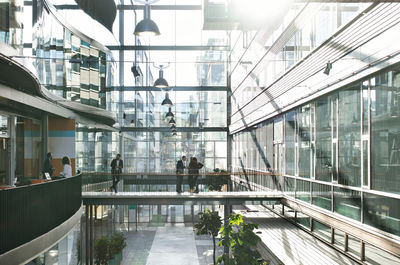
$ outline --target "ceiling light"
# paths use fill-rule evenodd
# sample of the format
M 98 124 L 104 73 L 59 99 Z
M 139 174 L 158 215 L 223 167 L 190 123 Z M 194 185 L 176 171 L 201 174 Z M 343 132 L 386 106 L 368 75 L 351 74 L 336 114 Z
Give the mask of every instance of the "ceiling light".
M 171 129 L 175 129 L 176 131 L 176 127 L 175 124 L 172 124 Z
M 175 132 L 174 131 L 172 135 L 174 136 L 177 136 L 177 133 Z
M 171 100 L 170 101 L 168 93 L 167 91 L 165 99 L 162 101 L 161 105 L 164 106 L 171 107 L 173 104 Z
M 332 68 L 332 63 L 329 62 L 331 61 L 328 61 L 323 73 L 327 75 L 329 75 L 330 71 Z
M 171 118 L 169 122 L 171 124 L 176 124 L 176 123 L 174 119 L 175 118 Z
M 151 36 L 160 35 L 160 31 L 159 31 L 158 27 L 154 21 L 150 19 L 150 5 L 145 3 L 144 8 L 144 19 L 139 22 L 136 26 L 135 29 L 134 34 L 140 36 Z
M 163 89 L 167 88 L 169 86 L 167 81 L 163 78 L 163 68 L 161 67 L 163 67 L 161 64 L 159 72 L 159 77 L 154 83 L 154 87 L 158 88 Z
M 169 110 L 166 115 L 166 118 L 173 118 L 174 116 L 174 115 L 171 110 L 171 107 L 169 107 Z

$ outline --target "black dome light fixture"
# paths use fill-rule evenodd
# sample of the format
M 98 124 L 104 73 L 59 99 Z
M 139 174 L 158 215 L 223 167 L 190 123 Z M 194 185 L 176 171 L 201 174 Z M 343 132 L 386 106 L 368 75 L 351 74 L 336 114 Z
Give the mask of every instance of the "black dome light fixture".
M 172 124 L 171 128 L 172 130 L 176 130 L 176 125 L 174 124 Z
M 171 107 L 169 107 L 169 110 L 166 115 L 166 118 L 173 118 L 174 116 L 174 115 L 171 110 Z
M 174 131 L 172 135 L 174 136 L 177 136 L 177 133 L 175 132 Z
M 169 66 L 169 62 L 167 66 L 162 65 L 156 66 L 157 65 L 153 64 L 154 67 L 159 69 L 159 76 L 154 83 L 154 87 L 158 88 L 162 90 L 168 91 L 170 90 L 169 85 L 165 78 L 163 76 L 163 70 Z
M 175 118 L 171 118 L 169 122 L 169 124 L 176 124 L 175 120 L 173 119 Z
M 160 35 L 160 32 L 157 25 L 150 17 L 150 5 L 149 1 L 144 2 L 144 1 L 135 0 L 137 1 L 135 2 L 139 2 L 144 4 L 144 19 L 139 22 L 136 26 L 135 29 L 134 34 L 138 36 L 153 36 Z M 154 2 L 156 1 L 151 1 Z
M 174 105 L 173 104 L 171 100 L 170 101 L 168 93 L 167 91 L 165 98 L 162 102 L 161 105 L 164 106 L 170 107 Z

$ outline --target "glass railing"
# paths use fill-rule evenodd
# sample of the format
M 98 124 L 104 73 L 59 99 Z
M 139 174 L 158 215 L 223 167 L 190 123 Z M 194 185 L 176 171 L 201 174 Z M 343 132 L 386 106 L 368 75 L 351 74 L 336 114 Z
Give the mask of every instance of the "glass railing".
M 190 174 L 188 173 L 178 174 L 174 172 L 148 172 L 122 173 L 114 176 L 110 173 L 88 173 L 82 173 L 82 192 L 92 192 L 97 191 L 101 192 L 108 191 L 115 191 L 113 186 L 117 186 L 117 192 L 173 192 L 177 191 L 177 183 L 182 183 L 182 192 L 189 192 L 193 189 L 193 192 L 226 191 L 265 191 L 269 190 L 260 185 L 255 184 L 255 182 L 268 183 L 271 181 L 275 183 L 278 175 L 273 173 L 247 172 L 225 172 L 221 173 L 209 172 L 201 172 L 197 174 Z

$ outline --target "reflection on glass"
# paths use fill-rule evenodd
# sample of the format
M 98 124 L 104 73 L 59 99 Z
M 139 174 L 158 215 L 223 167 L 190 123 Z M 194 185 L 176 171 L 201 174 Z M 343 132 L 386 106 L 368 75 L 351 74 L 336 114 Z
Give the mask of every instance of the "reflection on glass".
M 311 147 L 310 136 L 311 132 L 310 115 L 310 105 L 306 105 L 299 108 L 297 116 L 298 132 L 299 154 L 298 160 L 299 174 L 300 177 L 310 178 L 311 156 Z
M 296 179 L 296 199 L 298 199 L 302 200 L 306 202 L 310 202 L 311 193 L 310 190 L 310 182 L 308 181 Z
M 329 210 L 331 210 L 332 187 L 328 185 L 325 185 L 317 183 L 312 183 L 312 204 L 316 205 L 322 208 Z
M 348 252 L 354 255 L 355 256 L 359 259 L 360 258 L 361 244 L 360 240 L 350 235 L 348 235 Z
M 331 228 L 322 223 L 317 221 L 317 220 L 314 219 L 312 220 L 313 224 L 313 232 L 315 233 L 324 239 L 330 242 L 331 234 Z
M 380 229 L 387 232 L 400 236 L 400 218 L 399 205 L 398 200 L 381 196 L 365 193 L 364 194 L 364 200 L 363 204 L 364 214 L 364 222 L 367 224 Z
M 400 72 L 396 69 L 377 76 L 371 86 L 371 180 L 372 188 L 381 191 L 396 193 L 400 193 L 400 103 Z
M 361 177 L 361 110 L 360 85 L 357 84 L 339 92 L 339 114 L 338 118 L 339 122 L 339 136 L 338 140 L 339 148 L 339 176 L 338 183 L 346 185 L 360 187 Z
M 295 172 L 296 165 L 295 162 L 295 111 L 294 111 L 287 113 L 285 116 L 285 162 L 286 174 L 294 176 Z
M 334 211 L 342 215 L 346 216 L 355 220 L 360 221 L 361 219 L 361 193 L 358 191 L 351 190 L 342 188 L 334 187 Z
M 331 157 L 331 149 L 332 143 L 331 128 L 331 98 L 329 95 L 328 97 L 324 97 L 316 101 L 316 144 L 315 142 L 316 150 L 316 179 L 329 182 L 331 181 L 331 176 L 333 168 L 333 165 Z

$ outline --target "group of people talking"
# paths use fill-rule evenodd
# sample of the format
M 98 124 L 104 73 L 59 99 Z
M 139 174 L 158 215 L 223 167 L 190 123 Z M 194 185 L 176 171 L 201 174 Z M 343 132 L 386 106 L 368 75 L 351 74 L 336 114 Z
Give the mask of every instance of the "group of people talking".
M 203 164 L 199 162 L 198 161 L 196 157 L 192 157 L 191 156 L 190 161 L 188 166 L 186 166 L 186 162 L 187 160 L 186 156 L 182 156 L 182 158 L 178 161 L 176 166 L 177 180 L 176 190 L 178 193 L 182 193 L 182 188 L 183 178 L 184 176 L 179 174 L 183 174 L 185 169 L 188 169 L 189 176 L 188 177 L 189 188 L 189 192 L 193 192 L 198 193 L 199 191 L 197 180 L 198 178 L 199 171 L 203 166 Z

